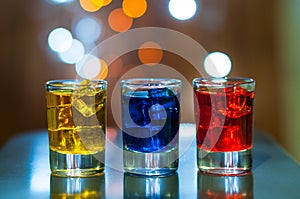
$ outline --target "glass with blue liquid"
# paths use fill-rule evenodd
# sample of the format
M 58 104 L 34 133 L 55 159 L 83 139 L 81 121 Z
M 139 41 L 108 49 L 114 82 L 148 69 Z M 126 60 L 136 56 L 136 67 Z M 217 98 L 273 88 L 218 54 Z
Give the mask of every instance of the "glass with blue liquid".
M 178 168 L 178 155 L 179 151 L 178 147 L 179 139 L 180 111 L 180 97 L 182 84 L 181 80 L 164 78 L 141 78 L 139 79 L 129 79 L 120 81 L 122 104 L 122 128 L 123 150 L 123 162 L 125 172 L 141 175 L 165 175 L 175 172 Z

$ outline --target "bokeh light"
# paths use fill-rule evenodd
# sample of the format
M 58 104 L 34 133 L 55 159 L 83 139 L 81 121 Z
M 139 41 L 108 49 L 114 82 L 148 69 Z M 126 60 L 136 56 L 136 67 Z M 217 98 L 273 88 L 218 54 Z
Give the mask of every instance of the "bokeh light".
M 96 79 L 105 79 L 107 77 L 108 73 L 108 66 L 106 62 L 102 59 L 99 59 L 100 63 L 100 70 L 98 74 L 95 78 Z
M 99 73 L 101 68 L 101 64 L 99 59 L 95 56 L 90 54 L 87 54 L 83 56 L 81 60 L 78 61 L 75 65 L 75 69 L 78 75 L 83 78 L 86 79 L 94 79 Z
M 140 60 L 143 64 L 149 65 L 153 65 L 157 64 L 161 61 L 163 54 L 163 53 L 162 49 L 160 45 L 154 42 L 150 41 L 143 43 L 138 50 L 138 56 Z
M 60 4 L 72 2 L 75 0 L 47 0 L 50 2 L 54 4 Z
M 103 5 L 103 1 L 105 0 L 81 0 L 79 1 L 81 6 L 85 11 L 89 12 L 93 12 L 98 11 Z
M 71 32 L 65 28 L 60 27 L 53 30 L 52 30 L 48 36 L 48 44 L 50 48 L 54 51 L 59 52 L 63 52 L 69 49 L 72 43 L 73 39 Z
M 122 8 L 116 8 L 118 9 L 114 9 L 109 15 L 108 20 L 109 25 L 111 28 L 113 30 L 117 32 L 124 32 L 131 28 L 133 21 L 134 20 L 130 17 L 129 17 L 124 13 Z
M 90 1 L 94 4 L 103 7 L 101 6 L 105 6 L 111 3 L 113 1 L 111 0 L 92 0 Z
M 230 72 L 231 71 L 232 63 L 229 57 L 229 56 L 222 52 L 214 52 L 207 55 L 207 56 L 204 61 L 204 68 L 208 75 L 219 78 L 227 76 Z
M 101 8 L 104 4 L 104 0 L 91 0 L 92 3 L 98 6 L 101 6 Z
M 197 5 L 195 1 L 196 0 L 170 0 L 168 6 L 170 14 L 175 18 L 179 20 L 185 20 L 189 19 L 195 15 L 197 9 Z
M 74 30 L 76 37 L 83 42 L 91 43 L 92 42 L 96 42 L 99 38 L 101 34 L 101 27 L 97 20 L 95 18 L 91 17 L 85 17 L 81 19 L 75 24 Z
M 65 51 L 58 54 L 60 59 L 65 63 L 70 64 L 74 64 L 80 60 L 83 56 L 85 51 L 83 44 L 79 41 L 75 39 L 73 39 L 72 44 L 69 49 Z
M 147 4 L 146 0 L 123 0 L 122 5 L 123 10 L 126 15 L 133 18 L 137 18 L 140 17 L 146 12 L 147 8 Z
M 93 54 L 97 54 L 98 53 L 97 44 L 96 42 L 88 42 L 90 43 L 85 42 L 84 44 L 83 42 L 85 49 L 86 52 L 91 52 L 92 50 Z
M 105 6 L 109 5 L 112 1 L 113 0 L 104 0 L 103 2 L 103 6 Z

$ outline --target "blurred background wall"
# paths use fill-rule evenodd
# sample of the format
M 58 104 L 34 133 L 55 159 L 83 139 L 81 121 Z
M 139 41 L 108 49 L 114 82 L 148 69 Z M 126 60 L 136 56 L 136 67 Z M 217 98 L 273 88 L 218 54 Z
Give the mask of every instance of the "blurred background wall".
M 299 54 L 300 46 L 300 41 L 299 37 L 300 33 L 300 15 L 299 11 L 300 5 L 300 1 L 294 0 L 285 1 L 281 0 L 277 5 L 276 14 L 275 18 L 278 25 L 276 27 L 276 41 L 278 45 L 276 49 L 278 60 L 278 70 L 279 74 L 278 79 L 279 84 L 278 91 L 278 96 L 280 107 L 279 123 L 282 124 L 277 137 L 279 141 L 292 155 L 300 163 L 300 127 L 299 123 L 300 115 L 300 80 L 298 76 L 300 72 L 300 58 Z
M 198 41 L 208 52 L 218 51 L 225 52 L 232 60 L 232 70 L 229 76 L 245 76 L 254 78 L 257 82 L 255 104 L 255 128 L 270 135 L 288 151 L 300 163 L 300 128 L 298 124 L 300 109 L 299 100 L 300 96 L 299 91 L 300 81 L 297 77 L 299 71 L 300 55 L 298 57 L 300 28 L 298 9 L 300 5 L 299 0 L 277 1 L 267 0 L 263 1 L 257 0 L 197 0 L 198 9 L 194 17 L 189 20 L 181 21 L 172 18 L 168 12 L 168 0 L 148 1 L 148 7 L 146 13 L 140 18 L 135 20 L 131 28 L 146 27 L 163 27 L 179 31 Z M 89 13 L 80 8 L 79 1 L 57 4 L 47 0 L 36 1 L 2 0 L 0 18 L 2 19 L 0 36 L 1 42 L 1 99 L 1 132 L 0 145 L 4 144 L 10 138 L 18 134 L 39 129 L 46 129 L 46 116 L 44 84 L 48 79 L 75 78 L 76 74 L 74 65 L 62 63 L 50 49 L 47 43 L 47 37 L 51 30 L 57 27 L 65 27 L 72 31 L 72 21 L 83 16 L 92 16 L 100 21 L 105 31 L 97 43 L 117 33 L 110 29 L 107 21 L 109 13 L 114 9 L 121 6 L 121 0 L 113 0 L 111 4 L 96 12 Z M 135 55 L 130 53 L 123 58 L 123 67 L 109 68 L 107 79 L 110 83 L 111 88 L 116 84 L 119 77 L 131 67 L 138 63 Z M 172 65 L 180 71 L 186 71 L 188 63 L 178 58 L 166 55 L 161 62 Z M 193 70 L 188 70 L 188 80 L 196 76 Z M 110 110 L 108 110 L 109 125 L 114 125 Z M 193 122 L 190 117 L 185 117 L 186 122 Z M 188 107 L 192 106 L 192 102 L 183 106 Z

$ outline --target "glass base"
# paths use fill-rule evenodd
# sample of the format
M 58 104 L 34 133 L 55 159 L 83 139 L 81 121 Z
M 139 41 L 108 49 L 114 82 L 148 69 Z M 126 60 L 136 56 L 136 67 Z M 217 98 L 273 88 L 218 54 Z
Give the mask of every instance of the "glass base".
M 169 151 L 157 153 L 143 153 L 124 150 L 123 156 L 124 160 L 124 168 L 125 172 L 138 175 L 154 175 L 152 176 L 167 175 L 176 172 L 178 168 L 178 148 L 175 148 Z
M 50 168 L 52 172 L 52 175 L 59 176 L 85 177 L 86 176 L 102 175 L 104 170 L 104 163 L 99 160 L 104 160 L 104 151 L 100 152 L 96 154 L 90 154 L 86 155 L 80 154 L 65 154 L 59 153 L 55 151 L 50 150 Z
M 245 174 L 251 171 L 252 165 L 252 150 L 248 149 L 240 151 L 226 152 L 210 152 L 197 148 L 197 161 L 198 169 L 203 172 L 214 174 L 225 175 L 236 175 Z

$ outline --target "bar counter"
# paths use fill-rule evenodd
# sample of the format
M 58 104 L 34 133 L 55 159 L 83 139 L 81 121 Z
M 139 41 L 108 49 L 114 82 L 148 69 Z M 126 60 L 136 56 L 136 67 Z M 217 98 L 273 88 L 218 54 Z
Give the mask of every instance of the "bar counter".
M 99 176 L 84 178 L 64 178 L 51 175 L 49 167 L 49 155 L 47 131 L 43 130 L 31 132 L 25 132 L 14 137 L 5 144 L 0 150 L 0 199 L 15 199 L 20 198 L 24 199 L 63 198 L 150 198 L 181 198 L 185 199 L 208 198 L 253 198 L 257 199 L 264 198 L 268 199 L 285 198 L 287 199 L 300 198 L 300 166 L 275 142 L 264 132 L 254 131 L 253 161 L 253 168 L 251 174 L 239 176 L 220 176 L 210 175 L 198 172 L 196 164 L 195 125 L 188 123 L 182 123 L 180 129 L 180 152 L 179 169 L 175 174 L 162 177 L 150 177 L 130 175 L 122 171 L 122 150 L 118 147 L 120 143 L 120 133 L 111 128 L 107 130 L 106 153 L 106 167 L 103 175 Z

